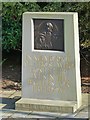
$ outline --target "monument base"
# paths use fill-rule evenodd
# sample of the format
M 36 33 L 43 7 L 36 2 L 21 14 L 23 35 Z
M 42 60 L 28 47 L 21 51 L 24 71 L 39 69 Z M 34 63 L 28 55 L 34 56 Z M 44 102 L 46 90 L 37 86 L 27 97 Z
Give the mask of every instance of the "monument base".
M 76 111 L 77 109 L 77 105 L 76 101 L 65 101 L 53 100 L 49 100 L 37 99 L 33 99 L 21 98 L 20 100 L 15 103 L 15 107 L 17 107 L 14 109 L 18 110 L 29 111 L 35 111 L 44 112 L 42 111 L 46 112 L 50 112 L 63 113 L 72 113 Z

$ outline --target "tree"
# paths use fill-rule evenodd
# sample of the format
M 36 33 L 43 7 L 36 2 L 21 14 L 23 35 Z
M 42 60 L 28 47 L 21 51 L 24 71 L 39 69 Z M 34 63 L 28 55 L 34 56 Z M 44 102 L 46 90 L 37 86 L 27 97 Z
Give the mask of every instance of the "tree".
M 81 50 L 86 50 L 90 51 L 90 34 L 89 36 L 90 30 L 90 20 L 89 22 L 90 14 L 90 2 L 82 3 L 84 2 L 56 2 L 42 3 L 20 2 L 11 3 L 7 2 L 9 3 L 3 3 L 2 16 L 3 14 L 2 25 L 2 37 L 3 39 L 2 43 L 3 49 L 7 50 L 8 52 L 11 49 L 21 49 L 22 29 L 22 13 L 27 11 L 34 12 L 41 12 L 39 11 L 48 12 L 78 12 L 79 16 L 79 28 L 80 44 Z
M 67 3 L 69 2 L 64 3 L 66 2 L 58 3 L 59 2 L 55 3 L 50 3 L 46 6 L 44 7 L 43 11 L 58 12 L 78 12 L 79 18 L 79 32 L 80 44 L 81 50 L 86 48 L 87 49 L 90 51 L 90 20 L 89 22 L 90 14 L 90 2 L 88 3 L 89 2 L 84 3 L 80 2 L 75 2 Z
M 2 46 L 3 50 L 5 50 L 9 51 L 11 49 L 15 49 L 13 50 L 19 49 L 17 50 L 21 49 L 21 45 L 22 33 L 22 14 L 27 11 L 31 11 L 31 12 L 35 11 L 39 11 L 40 9 L 40 7 L 35 3 L 31 3 L 25 2 L 27 3 L 14 2 L 16 3 L 12 2 L 7 2 L 9 3 L 2 3 L 3 8 L 2 11 L 2 18 L 3 16 L 2 21 Z

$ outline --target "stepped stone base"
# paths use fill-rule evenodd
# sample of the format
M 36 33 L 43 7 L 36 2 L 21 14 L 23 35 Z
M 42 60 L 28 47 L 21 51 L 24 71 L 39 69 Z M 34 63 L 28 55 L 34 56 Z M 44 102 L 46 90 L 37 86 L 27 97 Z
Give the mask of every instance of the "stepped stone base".
M 21 98 L 20 100 L 15 103 L 15 107 L 17 107 L 14 109 L 18 110 L 29 111 L 37 111 L 41 112 L 39 111 L 44 112 L 42 111 L 46 112 L 50 112 L 65 113 L 72 113 L 76 111 L 77 109 L 77 105 L 75 101 L 66 101 L 52 100 L 47 100 L 37 99 L 33 99 Z

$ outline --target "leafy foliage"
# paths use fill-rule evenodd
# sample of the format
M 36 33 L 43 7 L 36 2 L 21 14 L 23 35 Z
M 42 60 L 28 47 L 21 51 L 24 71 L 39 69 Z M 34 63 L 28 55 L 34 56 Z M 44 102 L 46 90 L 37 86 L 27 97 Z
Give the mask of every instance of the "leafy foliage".
M 3 16 L 2 21 L 2 40 L 3 38 L 2 45 L 3 49 L 7 50 L 8 52 L 11 49 L 21 49 L 21 38 L 22 34 L 21 36 L 22 32 L 22 16 L 23 12 L 29 11 L 33 12 L 34 11 L 39 11 L 39 6 L 35 3 L 27 3 L 29 2 L 25 3 L 15 2 L 15 3 L 10 2 L 8 3 L 3 3 L 2 16 Z
M 3 3 L 2 12 L 3 17 L 2 22 L 2 39 L 3 37 L 2 45 L 4 50 L 5 48 L 8 52 L 11 49 L 21 49 L 21 45 L 22 23 L 22 13 L 27 11 L 34 12 L 41 12 L 39 11 L 48 12 L 78 12 L 79 16 L 79 28 L 80 44 L 82 49 L 87 48 L 89 51 L 90 45 L 90 20 L 89 22 L 90 14 L 90 2 L 82 3 L 84 2 L 56 2 L 42 3 L 38 3 L 32 2 L 34 3 L 28 2 L 9 2 L 7 3 Z
M 67 3 L 69 2 L 64 3 L 66 2 L 58 3 L 59 2 L 55 3 L 51 3 L 47 5 L 49 6 L 44 7 L 44 11 L 57 12 L 78 12 L 79 18 L 79 33 L 80 33 L 79 35 L 81 48 L 84 49 L 84 48 L 88 48 L 89 51 L 90 49 L 90 20 L 89 22 L 90 14 L 90 2 L 88 3 L 89 2 L 84 3 L 80 2 L 75 2 Z

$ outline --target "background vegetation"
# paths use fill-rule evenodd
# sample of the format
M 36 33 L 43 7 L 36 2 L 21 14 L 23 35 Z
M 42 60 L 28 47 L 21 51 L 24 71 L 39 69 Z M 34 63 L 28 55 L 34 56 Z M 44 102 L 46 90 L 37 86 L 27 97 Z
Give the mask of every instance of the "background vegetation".
M 90 15 L 90 2 L 67 2 L 63 2 L 57 3 L 53 2 L 49 3 L 45 2 L 41 3 L 37 2 L 38 3 L 32 2 L 34 3 L 28 2 L 2 2 L 2 48 L 3 52 L 2 57 L 0 64 L 0 67 L 2 64 L 2 68 L 3 88 L 6 89 L 12 87 L 12 89 L 16 89 L 16 87 L 13 82 L 14 81 L 21 82 L 21 76 L 22 72 L 21 67 L 22 59 L 21 54 L 22 48 L 21 50 L 22 42 L 22 16 L 23 12 L 29 11 L 32 12 L 73 12 L 78 12 L 79 16 L 79 33 L 80 49 L 80 53 L 81 57 L 80 61 L 81 65 L 80 63 L 81 78 L 82 76 L 81 82 L 84 83 L 90 83 L 90 42 L 90 19 L 89 21 Z M 82 84 L 82 91 L 86 93 L 90 93 L 90 85 L 87 87 L 86 85 Z M 1 16 L 1 11 L 0 10 L 0 14 Z M 1 30 L 1 25 L 0 28 Z M 18 83 L 18 85 L 17 88 L 19 85 Z M 1 17 L 0 18 L 1 20 Z
M 40 11 L 47 12 L 78 12 L 79 16 L 79 32 L 80 44 L 81 52 L 86 51 L 90 51 L 90 19 L 89 21 L 90 15 L 90 2 L 82 3 L 84 2 L 70 2 L 72 3 L 66 2 L 59 2 L 61 3 L 55 2 L 48 3 L 42 2 L 44 3 L 34 2 L 35 3 L 27 2 L 4 2 L 6 3 L 2 3 L 2 17 L 3 15 L 2 22 L 2 49 L 7 51 L 14 50 L 21 50 L 22 40 L 22 16 L 23 12 L 29 11 L 32 12 L 42 12 Z

